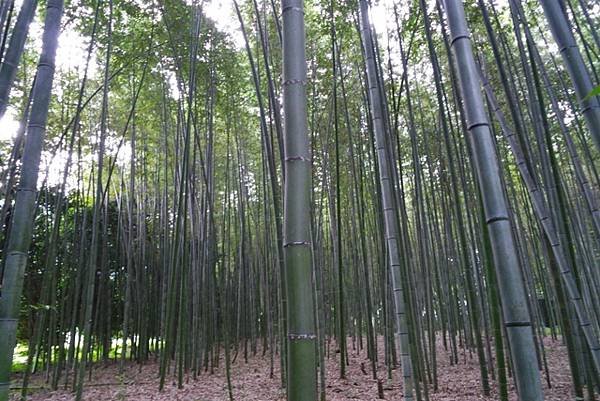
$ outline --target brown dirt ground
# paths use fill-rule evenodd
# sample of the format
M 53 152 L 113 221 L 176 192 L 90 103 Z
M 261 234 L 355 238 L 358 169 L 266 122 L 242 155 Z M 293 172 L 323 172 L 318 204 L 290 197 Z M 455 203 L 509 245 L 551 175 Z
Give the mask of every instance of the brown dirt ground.
M 184 389 L 178 389 L 175 377 L 170 377 L 164 391 L 158 392 L 158 363 L 148 362 L 142 366 L 132 363 L 127 365 L 123 376 L 118 375 L 118 364 L 95 364 L 92 380 L 87 382 L 84 394 L 85 401 L 151 401 L 174 400 L 197 401 L 227 401 L 227 383 L 223 366 L 216 370 L 214 374 L 203 373 L 195 379 L 190 375 L 186 377 Z M 437 349 L 438 373 L 438 392 L 429 391 L 430 401 L 489 401 L 497 399 L 495 386 L 490 397 L 482 396 L 476 353 L 461 353 L 459 365 L 450 366 L 449 355 L 439 343 Z M 327 400 L 333 401 L 352 400 L 377 400 L 377 382 L 371 377 L 365 351 L 361 352 L 352 351 L 352 342 L 349 338 L 349 363 L 346 379 L 339 379 L 339 364 L 332 343 L 330 355 L 326 363 L 327 374 L 326 389 Z M 233 392 L 235 400 L 285 400 L 285 393 L 280 386 L 278 363 L 279 359 L 275 357 L 275 378 L 269 378 L 269 353 L 263 357 L 260 353 L 249 358 L 248 363 L 244 362 L 241 353 L 232 367 Z M 543 375 L 546 401 L 562 401 L 573 399 L 565 346 L 559 341 L 544 339 L 552 388 L 548 388 Z M 38 387 L 30 392 L 30 401 L 69 401 L 74 399 L 72 392 L 61 390 L 52 392 L 46 389 L 43 375 L 35 375 L 31 386 Z M 386 371 L 382 362 L 378 368 L 378 377 L 383 378 L 384 395 L 387 400 L 401 400 L 400 369 L 393 370 L 393 380 L 386 380 Z M 517 401 L 516 395 L 511 387 L 511 401 Z M 379 353 L 383 354 L 383 347 L 380 342 Z M 10 400 L 17 400 L 16 391 Z M 17 387 L 19 382 L 18 377 L 14 379 Z M 363 373 L 363 368 L 368 374 Z

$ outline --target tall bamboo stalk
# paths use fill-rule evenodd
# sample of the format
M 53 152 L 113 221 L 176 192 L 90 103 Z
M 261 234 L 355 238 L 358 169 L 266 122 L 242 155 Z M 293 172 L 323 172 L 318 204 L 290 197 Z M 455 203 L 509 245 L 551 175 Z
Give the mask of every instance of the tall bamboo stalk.
M 22 5 L 17 18 L 5 56 L 0 67 L 0 118 L 5 114 L 8 104 L 10 91 L 16 76 L 17 70 L 25 45 L 30 25 L 35 13 L 37 5 L 37 0 L 25 0 Z
M 562 58 L 574 86 L 575 92 L 579 101 L 580 111 L 584 116 L 590 134 L 595 143 L 596 147 L 600 150 L 600 96 L 589 96 L 594 86 L 589 72 L 586 66 L 570 26 L 562 1 L 554 0 L 540 0 L 545 15 L 549 26 Z
M 477 173 L 492 250 L 502 304 L 504 323 L 511 352 L 517 390 L 521 400 L 532 401 L 542 401 L 543 397 L 531 324 L 523 279 L 518 260 L 516 247 L 512 234 L 507 205 L 503 189 L 496 152 L 485 110 L 470 39 L 470 35 L 465 16 L 462 0 L 446 0 L 444 4 L 451 36 L 451 46 L 459 77 L 459 83 L 463 101 L 462 106 L 466 116 L 469 139 Z
M 316 341 L 313 297 L 310 231 L 310 215 L 311 157 L 309 151 L 306 103 L 306 66 L 303 0 L 282 0 L 283 54 L 283 88 L 285 176 L 284 191 L 284 221 L 283 228 L 286 288 L 288 304 L 288 378 L 287 393 L 289 401 L 316 400 L 317 396 L 316 379 L 317 366 L 316 359 Z
M 385 117 L 382 112 L 381 90 L 377 76 L 372 31 L 368 11 L 368 6 L 366 0 L 361 0 L 359 4 L 360 8 L 360 27 L 367 75 L 369 102 L 374 133 L 379 171 L 379 180 L 381 188 L 381 206 L 383 210 L 387 255 L 392 281 L 397 335 L 399 342 L 403 376 L 403 393 L 405 401 L 413 400 L 413 380 L 411 356 L 409 350 L 409 337 L 406 314 L 405 297 L 401 274 L 401 264 L 398 246 L 398 215 L 395 206 L 395 197 L 392 179 L 392 165 L 389 147 L 387 143 L 384 122 Z
M 42 51 L 39 60 L 36 80 L 32 95 L 32 104 L 22 161 L 22 172 L 15 202 L 15 207 L 7 249 L 0 301 L 0 401 L 8 401 L 9 381 L 16 338 L 17 323 L 19 315 L 21 295 L 28 253 L 31 241 L 33 221 L 35 213 L 39 164 L 44 141 L 54 73 L 55 58 L 63 6 L 63 0 L 48 0 L 44 28 Z

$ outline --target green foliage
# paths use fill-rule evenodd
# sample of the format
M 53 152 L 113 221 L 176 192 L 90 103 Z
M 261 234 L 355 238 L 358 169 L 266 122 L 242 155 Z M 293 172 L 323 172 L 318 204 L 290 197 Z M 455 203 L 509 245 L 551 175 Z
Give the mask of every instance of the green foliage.
M 273 147 L 269 154 L 261 128 L 260 110 L 245 48 L 217 22 L 202 16 L 198 38 L 193 36 L 194 4 L 187 0 L 114 0 L 112 55 L 109 66 L 107 147 L 103 173 L 103 202 L 94 199 L 105 59 L 107 48 L 108 0 L 68 1 L 62 32 L 80 39 L 84 59 L 90 43 L 96 5 L 101 5 L 79 125 L 72 126 L 83 78 L 83 61 L 57 68 L 40 175 L 50 177 L 40 185 L 21 306 L 18 336 L 20 343 L 32 340 L 36 320 L 45 317 L 40 343 L 33 346 L 44 355 L 50 342 L 59 350 L 71 334 L 82 331 L 83 284 L 89 269 L 95 276 L 92 333 L 93 361 L 122 356 L 124 324 L 129 324 L 126 357 L 143 361 L 163 352 L 185 372 L 204 363 L 226 340 L 232 347 L 264 337 L 267 352 L 283 349 L 283 292 L 276 221 L 282 217 L 283 169 L 275 112 L 282 102 L 281 2 L 257 0 L 258 16 L 251 1 L 239 1 L 265 107 L 266 131 Z M 482 234 L 478 186 L 458 85 L 458 73 L 447 51 L 450 45 L 444 10 L 427 0 L 432 48 L 439 61 L 442 107 L 438 103 L 435 80 L 419 1 L 372 2 L 371 7 L 383 7 L 388 24 L 375 25 L 375 66 L 385 119 L 378 147 L 374 140 L 374 127 L 366 76 L 357 1 L 332 2 L 338 58 L 337 96 L 339 139 L 335 142 L 330 3 L 308 0 L 305 4 L 308 131 L 312 166 L 311 215 L 302 220 L 311 228 L 312 263 L 319 293 L 315 295 L 322 333 L 329 336 L 339 330 L 336 282 L 341 282 L 346 299 L 346 326 L 358 335 L 372 325 L 375 335 L 386 335 L 385 350 L 392 350 L 393 318 L 381 194 L 379 147 L 388 146 L 394 208 L 397 212 L 399 256 L 411 320 L 411 344 L 445 329 L 447 336 L 474 336 L 470 315 L 488 307 L 489 272 L 481 270 Z M 484 65 L 501 111 L 517 110 L 507 117 L 509 127 L 523 126 L 518 136 L 544 203 L 553 200 L 551 167 L 560 173 L 559 185 L 568 193 L 568 219 L 577 261 L 597 261 L 598 249 L 580 181 L 596 188 L 599 153 L 590 147 L 569 82 L 569 76 L 544 40 L 550 40 L 538 0 L 521 2 L 539 52 L 550 83 L 541 89 L 545 120 L 535 116 L 535 85 L 528 73 L 532 50 L 525 41 L 521 55 L 518 39 L 525 40 L 522 23 L 516 26 L 506 2 L 485 1 L 501 52 L 495 58 L 478 1 L 465 3 L 474 51 Z M 519 160 L 512 154 L 491 109 L 486 109 L 490 120 L 516 236 L 530 297 L 552 298 L 556 284 L 548 278 L 548 254 L 542 253 L 542 232 L 520 175 Z M 38 58 L 37 38 L 29 38 L 10 101 L 16 118 L 22 118 Z M 96 203 L 101 205 L 98 259 L 91 262 L 91 221 Z M 7 177 L 13 142 L 0 143 L 0 175 Z M 556 166 L 544 166 L 545 137 L 534 136 L 545 129 L 556 154 Z M 478 280 L 473 286 L 482 306 L 471 308 L 466 285 L 471 266 Z M 425 372 L 422 360 L 433 357 L 425 340 L 415 356 L 415 372 Z M 64 194 L 60 185 L 70 137 L 75 139 Z M 593 34 L 578 11 L 582 43 L 594 43 Z M 174 300 L 173 331 L 166 334 L 166 305 L 171 296 Z M 339 280 L 334 251 L 341 238 L 343 277 Z M 577 158 L 568 153 L 563 126 L 574 139 Z M 549 103 L 551 89 L 564 115 L 563 122 Z M 23 371 L 27 347 L 19 345 L 17 369 Z M 272 77 L 275 99 L 269 98 L 265 57 Z M 188 133 L 191 143 L 184 177 L 184 141 Z M 586 288 L 586 275 L 598 274 L 585 266 L 579 270 Z M 581 163 L 587 182 L 575 174 L 574 163 Z M 165 337 L 175 338 L 173 349 L 165 352 Z M 51 241 L 51 229 L 60 216 L 57 238 Z M 66 351 L 65 359 L 81 357 L 81 350 Z M 336 144 L 339 148 L 340 175 L 335 174 Z M 506 86 L 500 76 L 499 65 L 509 71 Z M 336 231 L 337 201 L 340 205 L 341 231 Z M 258 36 L 258 17 L 266 30 L 263 39 Z M 592 306 L 594 287 L 583 292 Z M 1 232 L 0 249 L 5 249 L 7 232 Z M 406 55 L 406 69 L 400 55 L 400 40 Z M 2 196 L 13 193 L 2 182 Z M 49 268 L 56 274 L 53 281 L 46 279 Z M 366 311 L 366 297 L 372 301 L 373 310 Z M 15 200 L 8 201 L 7 222 Z M 598 86 L 586 98 L 600 95 Z M 590 64 L 598 70 L 599 62 L 591 57 Z M 182 238 L 178 247 L 174 246 L 176 234 Z M 50 169 L 47 164 L 54 156 L 57 161 Z M 339 199 L 334 195 L 339 178 Z M 277 205 L 273 188 L 280 192 Z M 270 157 L 275 177 L 270 177 Z M 446 144 L 443 127 L 449 128 Z M 180 189 L 187 197 L 180 202 Z
M 597 86 L 589 92 L 585 98 L 587 100 L 591 99 L 591 98 L 596 96 L 600 96 L 600 85 Z

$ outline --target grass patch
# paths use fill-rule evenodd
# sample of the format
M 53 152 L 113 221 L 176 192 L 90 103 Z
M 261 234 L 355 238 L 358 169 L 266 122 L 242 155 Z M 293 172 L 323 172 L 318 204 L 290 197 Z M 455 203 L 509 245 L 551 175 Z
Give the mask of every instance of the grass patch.
M 28 351 L 28 346 L 26 342 L 23 342 L 16 345 L 13 358 L 12 371 L 14 373 L 22 373 L 26 370 Z

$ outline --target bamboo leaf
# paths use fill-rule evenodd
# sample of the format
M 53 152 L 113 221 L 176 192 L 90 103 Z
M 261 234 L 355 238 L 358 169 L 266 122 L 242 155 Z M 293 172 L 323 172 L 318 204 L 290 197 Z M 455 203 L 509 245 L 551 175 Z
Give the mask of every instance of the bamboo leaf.
M 600 94 L 600 85 L 598 85 L 589 92 L 584 99 L 587 100 L 591 99 L 592 97 L 599 96 Z

